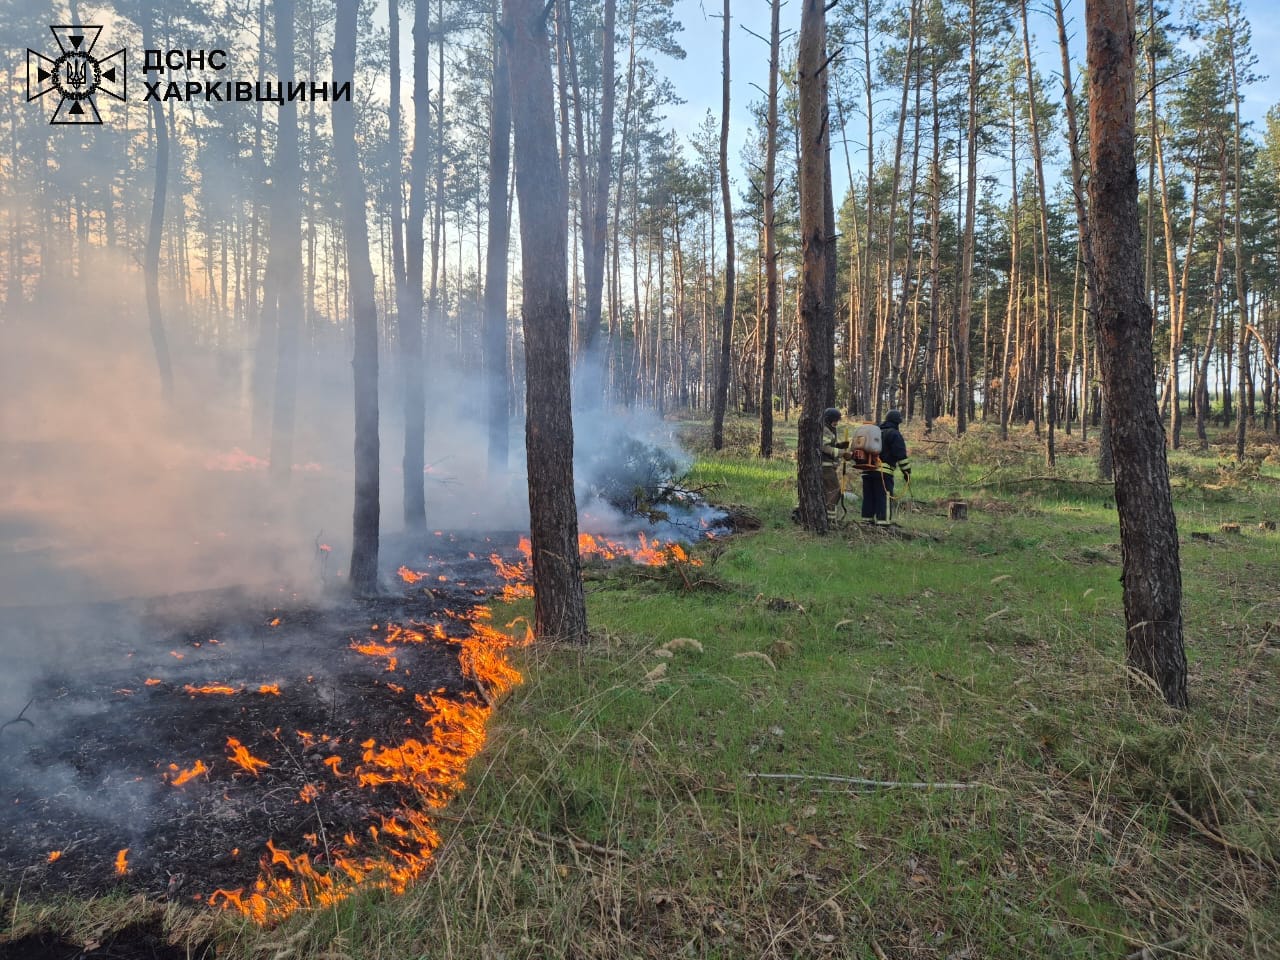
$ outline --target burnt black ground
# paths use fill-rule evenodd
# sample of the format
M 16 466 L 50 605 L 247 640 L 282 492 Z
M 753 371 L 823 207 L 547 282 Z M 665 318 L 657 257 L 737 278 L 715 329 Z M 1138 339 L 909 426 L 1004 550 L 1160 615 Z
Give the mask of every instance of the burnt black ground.
M 343 772 L 354 769 L 366 740 L 394 744 L 411 724 L 421 738 L 423 715 L 413 696 L 443 688 L 446 696 L 463 696 L 470 686 L 459 671 L 457 646 L 444 641 L 397 645 L 397 667 L 351 650 L 352 641 L 379 641 L 390 624 L 441 623 L 451 637 L 466 635 L 465 615 L 498 584 L 487 555 L 496 550 L 515 560 L 515 535 L 441 535 L 407 556 L 408 566 L 429 576 L 411 587 L 389 572 L 385 581 L 401 592 L 373 599 L 318 602 L 281 595 L 266 599 L 241 590 L 224 590 L 155 599 L 0 610 L 0 670 L 8 679 L 0 715 L 0 890 L 30 899 L 60 892 L 83 896 L 119 891 L 184 902 L 206 899 L 215 889 L 247 887 L 255 880 L 268 838 L 280 849 L 317 851 L 316 834 L 366 836 L 369 826 L 415 800 L 404 787 L 359 788 L 332 775 L 324 760 L 337 755 Z M 270 766 L 255 777 L 228 761 L 227 737 L 234 737 Z M 173 767 L 188 769 L 200 759 L 211 769 L 182 786 L 172 786 Z M 30 954 L 0 951 L 0 958 L 74 956 L 30 942 Z M 231 695 L 189 694 L 184 685 L 225 684 L 239 691 Z M 313 803 L 299 796 L 307 783 L 324 786 Z M 118 876 L 113 862 L 127 848 L 128 873 Z M 297 731 L 334 739 L 308 746 Z M 279 684 L 280 695 L 256 692 L 263 684 Z M 317 868 L 325 866 L 322 841 Z
M 173 946 L 169 944 L 159 923 L 152 921 L 126 927 L 105 938 L 103 943 L 95 945 L 76 944 L 48 933 L 32 934 L 0 945 L 0 960 L 210 960 L 217 955 L 213 944 Z

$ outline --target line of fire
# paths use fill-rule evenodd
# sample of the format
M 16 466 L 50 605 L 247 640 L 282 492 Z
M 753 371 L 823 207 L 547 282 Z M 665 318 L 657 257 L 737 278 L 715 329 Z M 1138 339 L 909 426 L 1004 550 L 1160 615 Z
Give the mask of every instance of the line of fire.
M 507 611 L 532 594 L 528 535 L 432 532 L 429 547 L 396 566 L 380 596 L 322 608 L 300 595 L 258 608 L 238 594 L 216 591 L 97 605 L 98 630 L 88 672 L 52 667 L 33 680 L 23 710 L 4 724 L 0 752 L 7 770 L 0 809 L 0 881 L 33 893 L 67 892 L 88 895 L 124 888 L 154 897 L 236 911 L 261 924 L 272 924 L 300 909 L 333 904 L 362 886 L 400 893 L 430 866 L 440 839 L 432 821 L 464 787 L 468 765 L 486 741 L 486 723 L 502 696 L 523 680 L 509 653 L 535 638 L 529 622 Z M 578 536 L 585 563 L 698 567 L 687 537 L 669 539 L 637 531 Z M 49 638 L 67 627 L 65 618 L 42 616 L 38 628 Z M 6 630 L 33 629 L 18 616 L 8 616 Z M 704 519 L 703 538 L 725 530 Z

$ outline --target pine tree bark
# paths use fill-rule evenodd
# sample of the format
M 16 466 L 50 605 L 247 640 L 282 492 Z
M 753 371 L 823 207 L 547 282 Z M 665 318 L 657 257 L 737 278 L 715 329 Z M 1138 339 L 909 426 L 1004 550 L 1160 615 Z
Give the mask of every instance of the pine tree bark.
M 378 336 L 374 278 L 369 254 L 364 176 L 360 168 L 356 146 L 354 104 L 349 100 L 334 100 L 332 107 L 332 119 L 335 165 L 338 177 L 343 233 L 345 237 L 350 300 L 354 319 L 355 493 L 354 499 L 352 553 L 349 580 L 352 591 L 358 596 L 376 593 L 379 540 Z M 334 84 L 354 82 L 358 0 L 337 0 L 333 62 Z
M 154 182 L 151 212 L 144 252 L 144 281 L 150 333 L 160 380 L 162 398 L 167 402 L 172 401 L 174 385 L 171 361 L 159 292 L 159 262 L 164 226 L 169 159 L 168 131 L 162 103 L 157 99 L 152 100 L 152 115 L 156 141 Z M 158 15 L 154 2 L 144 10 L 143 41 L 145 49 L 154 49 L 153 28 Z
M 590 184 L 589 200 L 583 204 L 584 315 L 579 335 L 579 349 L 591 365 L 591 403 L 599 402 L 603 381 L 603 358 L 595 354 L 602 314 L 604 270 L 606 253 L 608 201 L 612 162 L 616 78 L 614 46 L 615 36 L 616 0 L 605 0 L 604 9 L 601 68 L 602 82 L 598 141 L 596 148 L 594 179 Z M 588 186 L 584 177 L 583 190 Z
M 430 135 L 430 87 L 429 66 L 430 44 L 430 0 L 415 0 L 412 31 L 413 63 L 413 87 L 412 92 L 414 128 L 409 175 L 409 210 L 406 231 L 406 298 L 398 323 L 402 372 L 405 431 L 402 457 L 404 521 L 407 531 L 425 531 L 425 400 L 423 334 L 426 184 Z
M 1031 141 L 1039 211 L 1041 248 L 1040 279 L 1043 284 L 1045 311 L 1045 348 L 1047 397 L 1045 402 L 1047 427 L 1046 463 L 1050 468 L 1056 465 L 1055 434 L 1057 420 L 1058 388 L 1057 319 L 1055 309 L 1047 198 L 1043 165 L 1037 103 L 1038 95 L 1031 55 L 1027 17 L 1026 0 L 1021 1 L 1021 12 L 1024 54 L 1024 66 L 1027 74 L 1029 114 L 1031 125 Z
M 276 155 L 274 163 L 270 258 L 274 263 L 277 328 L 275 383 L 270 460 L 271 475 L 279 483 L 287 482 L 291 474 L 296 408 L 296 385 L 302 300 L 301 263 L 301 204 L 297 101 L 286 98 L 278 107 Z M 296 37 L 293 0 L 273 0 L 277 55 L 277 69 L 282 82 L 293 80 Z
M 720 357 L 717 366 L 717 381 L 713 404 L 713 448 L 720 451 L 724 444 L 724 422 L 726 414 L 730 379 L 731 349 L 735 304 L 735 244 L 731 192 L 728 165 L 728 150 L 730 91 L 730 0 L 724 0 L 723 9 L 722 54 L 722 107 L 719 158 L 721 192 L 726 244 L 725 296 L 721 330 Z
M 802 405 L 798 426 L 797 477 L 800 521 L 806 530 L 824 535 L 829 527 L 822 488 L 820 449 L 822 427 L 821 416 L 826 397 L 825 333 L 832 329 L 833 305 L 827 298 L 828 281 L 826 260 L 829 253 L 825 208 L 829 137 L 828 109 L 823 74 L 826 69 L 826 13 L 822 0 L 803 0 L 797 66 L 799 97 L 798 133 L 800 142 L 799 192 L 802 257 L 801 322 L 801 377 Z
M 926 435 L 931 432 L 937 403 L 939 377 L 935 361 L 940 330 L 940 316 L 942 293 L 940 282 L 942 184 L 941 179 L 941 115 L 938 96 L 939 61 L 934 55 L 930 65 L 930 77 L 932 128 L 932 146 L 930 164 L 929 235 L 930 252 L 929 261 L 929 285 L 930 293 L 928 330 L 925 344 L 923 405 Z
M 491 479 L 506 473 L 508 464 L 509 360 L 507 325 L 508 250 L 510 229 L 507 194 L 510 162 L 510 86 L 506 51 L 497 18 L 500 14 L 500 2 L 495 11 L 494 68 L 491 92 L 491 111 L 489 149 L 488 215 L 483 334 L 488 428 L 488 471 Z
M 1237 370 L 1238 397 L 1237 404 L 1236 460 L 1243 463 L 1245 455 L 1249 406 L 1246 401 L 1246 386 L 1252 386 L 1249 369 L 1248 330 L 1249 323 L 1248 302 L 1248 258 L 1242 238 L 1241 197 L 1241 144 L 1240 81 L 1234 41 L 1228 45 L 1229 74 L 1234 113 L 1233 132 L 1233 171 L 1234 179 L 1233 202 L 1233 227 L 1234 267 L 1238 315 Z M 1235 22 L 1232 16 L 1235 8 L 1229 4 L 1225 7 L 1227 29 L 1235 40 Z
M 773 455 L 773 402 L 775 373 L 778 306 L 778 273 L 775 211 L 779 65 L 781 0 L 771 0 L 770 50 L 763 208 L 764 221 L 765 321 L 762 368 L 760 382 L 760 456 L 767 458 Z
M 1155 387 L 1151 310 L 1146 298 L 1142 270 L 1135 153 L 1134 22 L 1127 0 L 1093 0 L 1086 9 L 1090 102 L 1091 205 L 1098 292 L 1098 327 L 1102 369 L 1116 478 L 1116 503 L 1120 516 L 1127 666 L 1153 679 L 1169 705 L 1184 709 L 1188 704 L 1186 656 L 1184 651 L 1178 537 Z
M 570 319 L 567 295 L 567 202 L 560 177 L 556 143 L 553 86 L 543 4 L 538 0 L 503 0 L 508 43 L 522 252 L 523 318 L 526 365 L 526 437 L 536 634 L 541 638 L 576 643 L 587 640 L 587 622 L 579 559 L 577 517 L 573 475 L 573 432 L 570 393 Z
M 956 428 L 957 434 L 965 433 L 968 426 L 968 413 L 972 392 L 969 376 L 969 346 L 972 321 L 972 296 L 977 184 L 978 134 L 978 97 L 980 80 L 977 50 L 978 19 L 979 15 L 978 0 L 970 0 L 967 128 L 966 139 L 965 210 L 964 216 L 960 298 L 954 343 Z M 987 412 L 989 388 L 984 393 L 984 419 Z
M 892 355 L 892 346 L 896 341 L 896 332 L 893 328 L 894 302 L 894 267 L 897 211 L 909 94 L 916 65 L 919 0 L 911 0 L 909 11 L 908 34 L 901 95 L 898 113 L 898 127 L 895 149 L 887 229 L 887 247 L 885 277 L 885 301 L 884 332 L 876 360 L 877 373 L 889 359 L 882 350 L 887 347 Z M 875 420 L 879 422 L 883 413 L 884 389 L 877 389 L 873 398 Z M 901 274 L 904 293 L 910 282 L 910 245 L 907 266 Z M 893 404 L 896 378 L 889 385 L 889 403 Z M 914 207 L 914 201 L 908 205 L 910 212 Z M 911 183 L 914 189 L 914 176 Z M 918 150 L 918 145 L 912 148 Z

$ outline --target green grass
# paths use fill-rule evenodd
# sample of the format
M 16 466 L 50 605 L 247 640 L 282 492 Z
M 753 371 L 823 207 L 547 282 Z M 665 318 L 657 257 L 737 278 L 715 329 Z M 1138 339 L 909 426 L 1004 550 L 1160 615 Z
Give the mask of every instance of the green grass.
M 1056 479 L 1019 481 L 1047 474 L 1031 436 L 925 443 L 911 431 L 914 502 L 893 530 L 849 524 L 820 539 L 791 525 L 795 467 L 787 452 L 768 463 L 738 452 L 702 456 L 692 477 L 718 501 L 746 506 L 761 519 L 761 530 L 699 547 L 700 568 L 594 571 L 587 584 L 594 643 L 580 650 L 533 645 L 517 655 L 528 680 L 500 706 L 466 792 L 440 823 L 445 837 L 435 873 L 404 897 L 365 896 L 270 931 L 223 927 L 231 956 L 366 958 L 465 957 L 774 957 L 929 958 L 1124 957 L 1148 945 L 1173 943 L 1167 957 L 1272 957 L 1280 955 L 1280 750 L 1280 608 L 1274 582 L 1280 535 L 1256 529 L 1258 520 L 1280 518 L 1280 482 L 1275 457 L 1242 472 L 1207 455 L 1179 452 L 1172 458 L 1180 525 L 1192 710 L 1177 717 L 1124 673 L 1118 525 L 1108 487 L 1090 484 L 1093 462 L 1078 438 L 1065 438 Z M 961 495 L 971 503 L 968 522 L 948 521 L 944 501 Z M 871 787 L 821 777 L 940 785 Z

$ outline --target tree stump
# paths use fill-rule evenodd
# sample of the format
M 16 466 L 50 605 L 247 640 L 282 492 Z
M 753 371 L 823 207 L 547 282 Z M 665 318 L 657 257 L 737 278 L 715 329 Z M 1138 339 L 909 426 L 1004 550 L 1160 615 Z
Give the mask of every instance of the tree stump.
M 1238 534 L 1242 531 L 1239 523 L 1228 522 L 1220 524 L 1220 531 L 1224 533 L 1233 534 Z
M 1276 521 L 1272 520 L 1263 520 L 1258 525 L 1258 529 L 1263 531 L 1270 532 L 1276 531 L 1277 527 Z
M 960 500 L 953 500 L 948 502 L 947 506 L 949 519 L 955 521 L 967 519 L 968 505 L 966 501 Z

